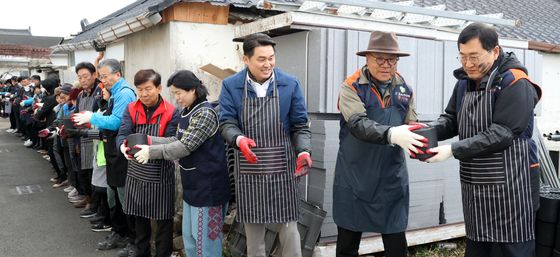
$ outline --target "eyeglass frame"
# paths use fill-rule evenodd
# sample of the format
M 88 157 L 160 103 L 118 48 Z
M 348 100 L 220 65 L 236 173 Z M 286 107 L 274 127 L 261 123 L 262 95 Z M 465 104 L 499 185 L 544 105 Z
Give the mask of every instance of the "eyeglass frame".
M 375 59 L 375 63 L 379 66 L 380 66 L 386 63 L 392 67 L 392 66 L 396 65 L 400 58 L 397 56 L 393 58 L 388 58 L 378 57 L 371 55 L 370 56 L 370 57 Z M 381 64 L 379 61 L 377 61 L 381 59 L 382 60 Z M 391 60 L 394 60 L 393 64 L 392 62 L 391 64 Z
M 481 58 L 491 53 L 492 51 L 493 50 L 488 50 L 490 51 L 487 51 L 483 54 L 476 56 L 464 56 L 464 57 L 460 55 L 455 57 L 462 65 L 465 65 L 467 62 L 468 61 L 472 64 L 476 64 L 480 63 L 480 58 Z
M 98 73 L 98 77 L 100 80 L 104 80 L 106 78 L 110 75 L 116 74 L 116 72 L 112 73 L 110 73 L 102 75 Z

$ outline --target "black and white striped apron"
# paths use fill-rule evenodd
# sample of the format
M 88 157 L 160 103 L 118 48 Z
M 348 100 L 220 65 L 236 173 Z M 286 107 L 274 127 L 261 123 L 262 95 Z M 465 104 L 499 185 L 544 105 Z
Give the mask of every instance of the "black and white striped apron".
M 93 169 L 93 160 L 94 150 L 93 139 L 88 137 L 80 137 L 80 161 L 82 170 L 89 169 Z M 82 92 L 78 108 L 80 112 L 85 111 L 90 111 L 94 112 L 93 107 L 96 100 L 93 94 L 93 90 L 91 95 L 86 96 L 86 92 Z
M 125 201 L 124 212 L 129 215 L 139 216 L 150 219 L 161 220 L 172 219 L 174 213 L 175 185 L 174 162 L 163 160 L 149 160 L 147 164 L 141 164 L 134 160 L 128 162 L 128 170 L 125 187 Z M 135 124 L 135 133 L 145 134 L 152 136 L 159 136 L 160 122 L 160 115 L 155 124 Z M 138 113 L 136 113 L 136 120 L 138 120 Z
M 236 155 L 236 198 L 238 206 L 237 215 L 237 221 L 244 223 L 284 223 L 298 220 L 299 195 L 298 186 L 299 179 L 295 175 L 295 152 L 292 146 L 289 135 L 283 130 L 280 118 L 280 107 L 277 86 L 275 82 L 270 85 L 274 87 L 272 96 L 258 97 L 248 97 L 247 88 L 249 82 L 245 81 L 243 109 L 241 116 L 243 134 L 255 141 L 256 147 L 251 149 L 256 155 L 259 161 L 255 164 L 248 163 L 239 150 Z
M 516 138 L 511 146 L 502 151 L 460 162 L 460 171 L 463 208 L 467 238 L 481 242 L 500 242 L 509 243 L 529 241 L 534 239 L 534 224 L 529 165 L 529 147 L 527 139 Z M 472 137 L 485 130 L 491 125 L 493 112 L 493 89 L 488 87 L 484 90 L 480 91 L 465 92 L 458 115 L 459 136 L 461 140 Z

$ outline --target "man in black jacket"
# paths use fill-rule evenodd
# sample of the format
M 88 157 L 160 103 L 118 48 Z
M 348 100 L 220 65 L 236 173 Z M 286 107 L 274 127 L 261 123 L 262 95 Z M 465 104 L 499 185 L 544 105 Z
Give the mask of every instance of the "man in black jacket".
M 426 161 L 430 163 L 438 162 L 453 157 L 461 161 L 460 170 L 461 184 L 467 241 L 465 257 L 489 257 L 491 248 L 496 247 L 501 248 L 504 257 L 534 256 L 535 252 L 534 214 L 538 206 L 538 177 L 539 169 L 536 144 L 531 138 L 534 124 L 533 110 L 541 95 L 541 89 L 529 80 L 526 69 L 518 60 L 513 53 L 504 53 L 498 43 L 498 35 L 494 28 L 478 23 L 473 23 L 465 28 L 458 38 L 459 57 L 462 67 L 453 73 L 458 80 L 445 112 L 436 122 L 428 125 L 437 127 L 439 141 L 459 135 L 459 141 L 427 150 L 437 154 Z

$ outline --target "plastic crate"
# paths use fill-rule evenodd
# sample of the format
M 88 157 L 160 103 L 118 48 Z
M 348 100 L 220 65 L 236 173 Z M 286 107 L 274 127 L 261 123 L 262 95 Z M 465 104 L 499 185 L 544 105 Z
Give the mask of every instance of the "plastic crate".
M 323 221 L 327 212 L 305 201 L 300 201 L 300 216 L 298 222 L 298 230 L 300 234 L 302 253 L 302 257 L 311 257 L 315 246 L 318 240 Z M 246 257 L 246 238 L 243 224 L 236 221 L 235 220 L 228 236 L 228 244 L 230 248 L 230 253 L 236 257 Z M 279 245 L 278 232 L 271 226 L 266 226 L 265 239 L 265 247 L 266 255 L 270 257 L 281 257 L 277 251 Z

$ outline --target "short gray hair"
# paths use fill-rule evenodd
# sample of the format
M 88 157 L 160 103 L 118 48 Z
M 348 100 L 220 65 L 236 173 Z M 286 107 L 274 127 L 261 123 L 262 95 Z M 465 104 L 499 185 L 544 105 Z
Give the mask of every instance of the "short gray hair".
M 122 74 L 122 70 L 121 65 L 119 61 L 115 59 L 107 59 L 100 62 L 97 67 L 99 69 L 106 66 L 107 68 L 108 66 L 109 71 L 114 74 L 114 73 L 118 72 Z

